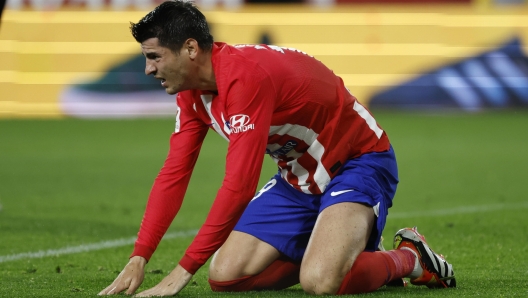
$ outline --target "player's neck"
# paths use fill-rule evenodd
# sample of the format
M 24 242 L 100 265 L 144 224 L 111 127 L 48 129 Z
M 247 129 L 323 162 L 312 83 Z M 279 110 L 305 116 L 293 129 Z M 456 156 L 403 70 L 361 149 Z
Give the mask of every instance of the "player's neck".
M 201 60 L 199 64 L 198 74 L 199 82 L 198 82 L 200 90 L 205 90 L 215 92 L 217 91 L 216 79 L 214 71 L 211 60 L 211 53 L 204 53 L 200 58 Z

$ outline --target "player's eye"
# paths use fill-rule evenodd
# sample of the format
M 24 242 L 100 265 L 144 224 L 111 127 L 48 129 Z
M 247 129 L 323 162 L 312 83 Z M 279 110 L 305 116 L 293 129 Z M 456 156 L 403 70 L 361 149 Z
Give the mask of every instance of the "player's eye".
M 159 55 L 155 54 L 150 54 L 150 53 L 146 55 L 146 58 L 150 60 L 154 60 L 158 61 L 161 57 Z

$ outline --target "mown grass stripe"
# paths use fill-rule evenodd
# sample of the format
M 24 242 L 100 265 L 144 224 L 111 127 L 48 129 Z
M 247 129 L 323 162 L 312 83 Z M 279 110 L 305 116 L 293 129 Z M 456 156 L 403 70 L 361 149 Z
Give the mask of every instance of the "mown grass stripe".
M 87 252 L 130 245 L 135 242 L 136 237 L 129 237 L 115 240 L 104 241 L 100 242 L 75 246 L 68 246 L 63 248 L 37 251 L 10 255 L 0 256 L 0 263 L 14 261 L 24 259 L 40 258 Z M 432 217 L 484 212 L 488 212 L 502 210 L 507 210 L 524 209 L 528 208 L 528 201 L 523 203 L 507 204 L 500 204 L 468 206 L 446 209 L 441 209 L 426 211 L 400 212 L 394 212 L 390 213 L 390 219 L 421 217 Z M 196 235 L 198 230 L 194 229 L 192 230 L 176 232 L 166 234 L 163 239 L 182 238 Z
M 137 237 L 129 237 L 115 240 L 111 240 L 94 243 L 78 245 L 79 246 L 69 246 L 57 249 L 43 250 L 3 256 L 0 256 L 0 263 L 25 259 L 40 258 L 80 253 L 124 246 L 134 244 Z M 168 233 L 165 235 L 163 239 L 183 238 L 184 237 L 195 236 L 198 230 L 194 229 L 192 230 Z

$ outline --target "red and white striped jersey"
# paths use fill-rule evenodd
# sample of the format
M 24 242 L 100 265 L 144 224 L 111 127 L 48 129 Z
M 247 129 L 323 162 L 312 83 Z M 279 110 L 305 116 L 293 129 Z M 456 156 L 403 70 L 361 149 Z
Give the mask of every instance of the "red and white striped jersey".
M 224 180 L 206 221 L 179 264 L 193 274 L 224 242 L 256 191 L 264 154 L 268 153 L 277 164 L 283 178 L 294 188 L 307 194 L 321 194 L 346 160 L 357 157 L 365 153 L 387 151 L 390 146 L 388 138 L 372 116 L 346 89 L 341 79 L 319 61 L 299 50 L 263 45 L 246 45 L 230 46 L 223 43 L 215 43 L 213 47 L 212 62 L 218 90 L 214 92 L 195 90 L 180 92 L 177 97 L 176 129 L 171 138 L 171 149 L 164 165 L 153 186 L 133 255 L 140 255 L 149 259 L 179 209 L 202 143 L 208 129 L 213 129 L 229 142 Z

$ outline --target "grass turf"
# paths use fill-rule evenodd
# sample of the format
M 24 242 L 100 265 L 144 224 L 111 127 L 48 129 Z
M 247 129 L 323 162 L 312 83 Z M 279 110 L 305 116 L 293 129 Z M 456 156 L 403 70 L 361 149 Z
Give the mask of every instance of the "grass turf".
M 93 297 L 111 282 L 126 263 L 133 244 L 98 250 L 33 258 L 20 253 L 43 251 L 133 237 L 137 231 L 152 182 L 162 164 L 168 149 L 168 139 L 174 124 L 172 119 L 144 120 L 4 120 L 0 123 L 0 297 Z M 385 246 L 389 248 L 393 233 L 401 227 L 417 225 L 435 251 L 442 253 L 454 264 L 458 289 L 434 290 L 411 286 L 405 289 L 383 288 L 365 296 L 402 297 L 528 297 L 528 241 L 527 198 L 524 191 L 528 174 L 528 113 L 509 111 L 500 113 L 433 115 L 379 112 L 376 119 L 388 133 L 398 157 L 401 182 L 384 232 Z M 186 231 L 198 228 L 204 219 L 222 179 L 227 143 L 211 132 L 203 148 L 184 203 L 169 232 Z M 148 266 L 145 280 L 140 290 L 153 286 L 174 267 L 193 237 L 187 236 L 163 240 Z M 256 292 L 240 294 L 212 293 L 207 285 L 207 270 L 204 266 L 195 276 L 192 282 L 178 295 L 192 297 L 291 297 L 306 296 L 298 286 L 279 292 Z M 267 158 L 261 179 L 261 186 L 275 173 L 275 166 Z M 18 255 L 17 261 L 7 259 Z

